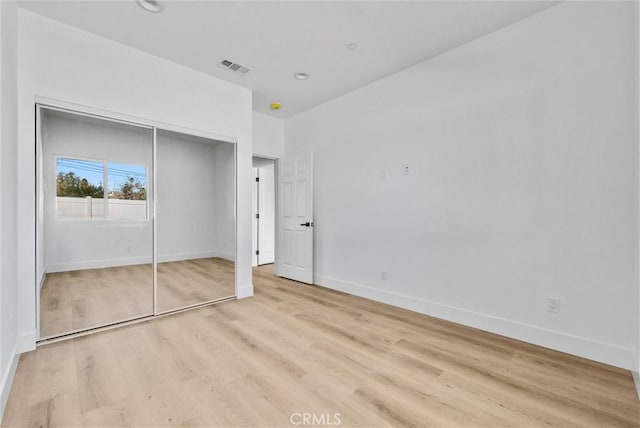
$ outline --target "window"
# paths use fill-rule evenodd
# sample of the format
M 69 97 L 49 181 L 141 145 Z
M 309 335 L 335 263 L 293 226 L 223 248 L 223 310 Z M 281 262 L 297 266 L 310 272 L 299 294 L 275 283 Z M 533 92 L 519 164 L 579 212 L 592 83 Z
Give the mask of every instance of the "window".
M 140 220 L 148 219 L 147 186 L 147 168 L 143 165 L 126 164 L 108 161 L 90 160 L 66 157 L 57 157 L 56 162 L 56 197 L 58 217 L 65 218 L 92 219 L 117 219 Z

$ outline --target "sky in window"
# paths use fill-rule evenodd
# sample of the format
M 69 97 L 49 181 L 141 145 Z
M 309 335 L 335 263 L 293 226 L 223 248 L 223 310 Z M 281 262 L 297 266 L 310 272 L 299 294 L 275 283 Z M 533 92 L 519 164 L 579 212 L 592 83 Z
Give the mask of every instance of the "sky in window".
M 102 184 L 104 180 L 103 171 L 103 163 L 98 161 L 93 161 L 68 158 L 58 158 L 57 163 L 57 174 L 61 172 L 63 173 L 74 172 L 76 176 L 87 179 L 89 183 L 98 186 Z M 142 165 L 135 165 L 112 162 L 108 162 L 108 190 L 118 190 L 122 185 L 130 177 L 140 181 L 145 188 L 146 186 L 146 167 Z

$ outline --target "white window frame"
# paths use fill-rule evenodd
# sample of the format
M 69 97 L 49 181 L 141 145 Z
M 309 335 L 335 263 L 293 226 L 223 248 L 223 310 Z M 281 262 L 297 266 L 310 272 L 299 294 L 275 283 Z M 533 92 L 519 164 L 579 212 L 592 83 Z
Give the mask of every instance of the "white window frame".
M 150 209 L 150 194 L 149 189 L 150 177 L 149 173 L 150 169 L 148 164 L 133 163 L 129 165 L 144 166 L 145 170 L 146 191 L 145 208 L 146 215 L 145 218 L 113 218 L 109 216 L 108 197 L 109 190 L 108 175 L 109 162 L 116 162 L 126 164 L 128 162 L 119 162 L 114 160 L 93 158 L 73 155 L 53 154 L 53 196 L 55 209 L 54 211 L 56 221 L 63 221 L 82 222 L 87 221 L 94 222 L 98 221 L 121 222 L 147 222 L 151 220 Z M 57 189 L 58 161 L 61 159 L 71 159 L 75 160 L 99 163 L 103 164 L 103 197 L 104 217 L 69 217 L 59 215 Z

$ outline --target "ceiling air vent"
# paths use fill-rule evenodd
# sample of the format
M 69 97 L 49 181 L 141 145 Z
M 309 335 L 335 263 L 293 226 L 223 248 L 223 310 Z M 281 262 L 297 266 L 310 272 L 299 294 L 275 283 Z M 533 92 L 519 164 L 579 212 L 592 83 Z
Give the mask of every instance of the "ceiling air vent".
M 244 75 L 248 73 L 250 70 L 246 67 L 229 60 L 226 59 L 220 62 L 220 66 L 234 72 L 238 74 Z

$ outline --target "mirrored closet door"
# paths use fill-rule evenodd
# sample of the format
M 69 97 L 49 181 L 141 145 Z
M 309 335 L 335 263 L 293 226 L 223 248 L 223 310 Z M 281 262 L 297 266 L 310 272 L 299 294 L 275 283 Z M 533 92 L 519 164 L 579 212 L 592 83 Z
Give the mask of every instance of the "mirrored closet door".
M 156 207 L 157 223 L 157 309 L 159 313 L 176 310 L 210 301 L 231 297 L 235 295 L 235 145 L 228 143 L 166 131 L 158 130 L 156 156 L 157 203 Z
M 42 226 L 39 231 L 38 270 L 46 272 L 40 288 L 40 339 L 129 320 L 153 314 L 153 271 L 152 264 L 153 236 L 151 200 L 152 196 L 151 176 L 153 141 L 153 129 L 53 110 L 41 110 L 41 158 Z
M 232 143 L 163 130 L 153 126 L 38 105 L 38 134 L 36 199 L 38 208 L 36 253 L 37 291 L 39 310 L 39 340 L 45 340 L 215 302 L 235 296 L 236 184 L 236 146 Z

